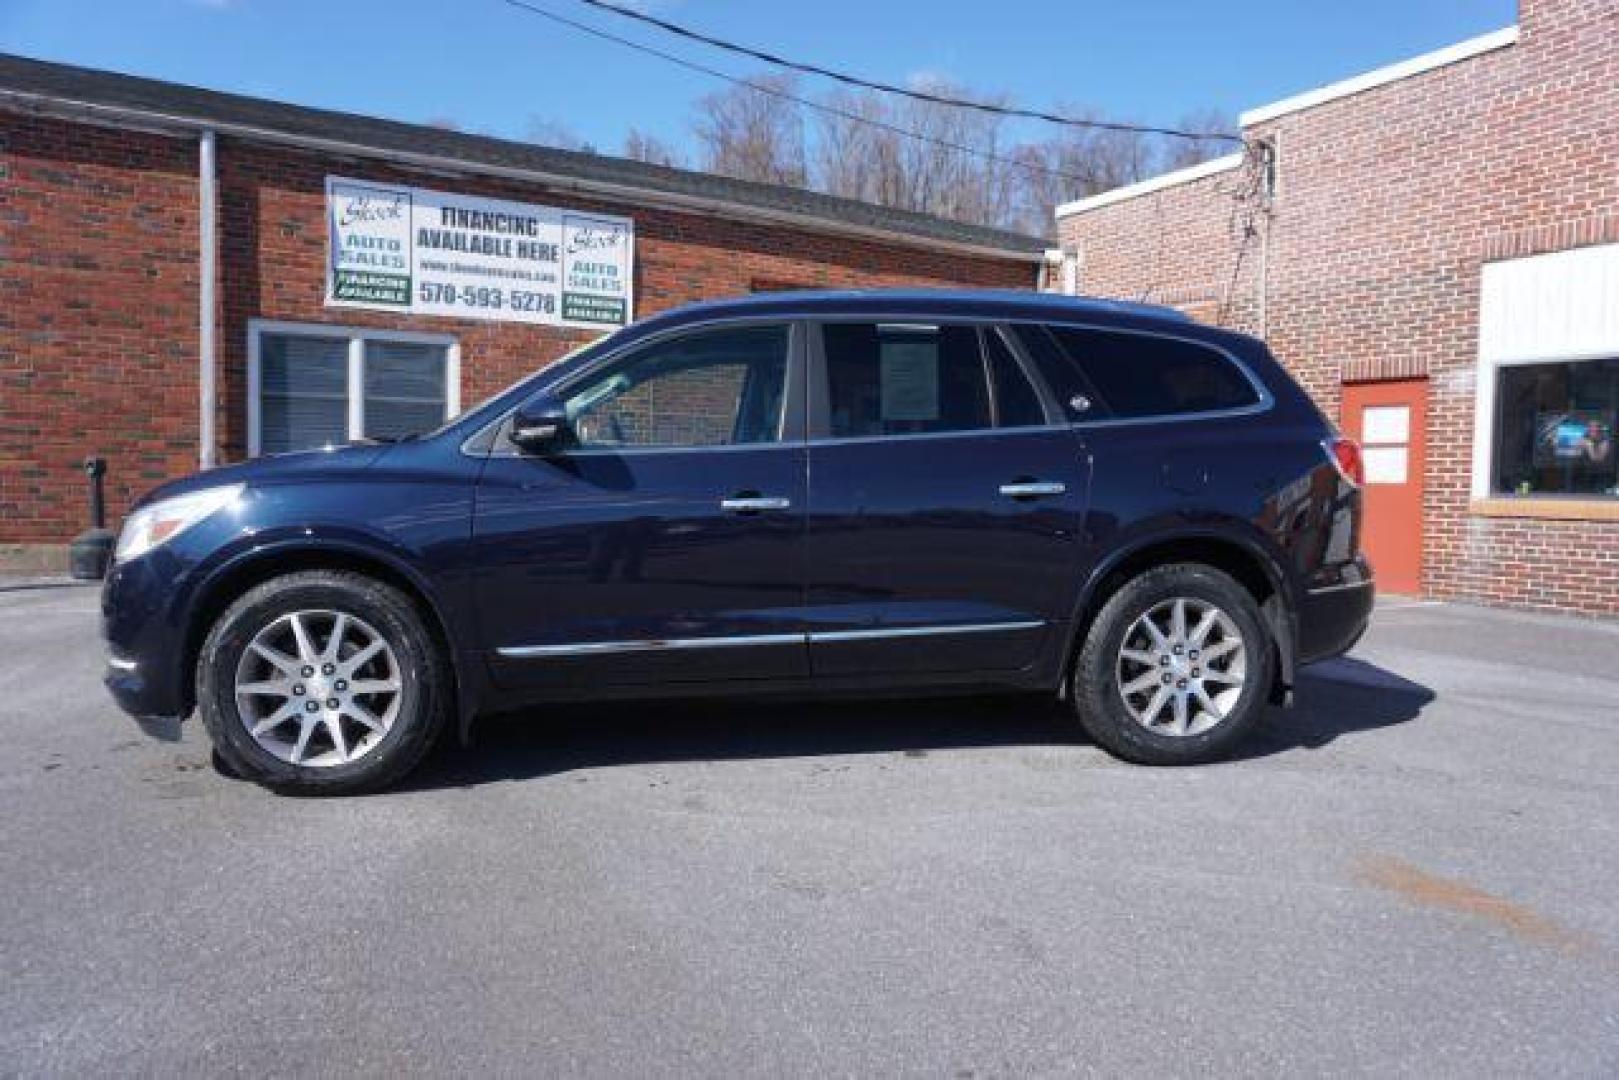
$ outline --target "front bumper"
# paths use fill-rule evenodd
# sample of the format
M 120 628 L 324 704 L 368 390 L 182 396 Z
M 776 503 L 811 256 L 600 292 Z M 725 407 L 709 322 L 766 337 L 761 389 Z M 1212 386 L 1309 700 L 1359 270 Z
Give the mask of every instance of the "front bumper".
M 190 711 L 189 689 L 183 676 L 185 648 L 184 631 L 172 603 L 183 575 L 182 564 L 162 551 L 112 567 L 104 581 L 101 598 L 103 639 L 107 650 L 107 664 L 103 682 L 117 705 L 146 726 L 168 727 Z
M 1342 582 L 1307 590 L 1300 604 L 1298 616 L 1299 634 L 1298 662 L 1305 664 L 1341 655 L 1356 645 L 1368 626 L 1375 599 L 1375 585 L 1368 567 L 1362 562 L 1357 565 L 1364 572 L 1346 576 Z

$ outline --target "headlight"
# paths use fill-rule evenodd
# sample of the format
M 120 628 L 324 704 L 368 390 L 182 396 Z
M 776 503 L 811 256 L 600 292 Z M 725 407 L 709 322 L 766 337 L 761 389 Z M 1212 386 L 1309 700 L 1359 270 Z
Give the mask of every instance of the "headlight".
M 233 502 L 243 492 L 244 484 L 234 484 L 197 491 L 161 500 L 138 510 L 126 520 L 115 551 L 115 561 L 121 562 L 141 556 L 168 541 L 191 526 Z

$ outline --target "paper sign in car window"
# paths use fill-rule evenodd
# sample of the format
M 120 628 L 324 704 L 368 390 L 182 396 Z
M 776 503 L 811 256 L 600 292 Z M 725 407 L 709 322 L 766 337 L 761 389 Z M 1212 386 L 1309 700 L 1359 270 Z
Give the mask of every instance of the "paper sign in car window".
M 880 373 L 881 413 L 883 421 L 933 421 L 939 418 L 939 390 L 938 347 L 936 339 L 928 338 L 921 340 L 885 340 L 880 343 Z

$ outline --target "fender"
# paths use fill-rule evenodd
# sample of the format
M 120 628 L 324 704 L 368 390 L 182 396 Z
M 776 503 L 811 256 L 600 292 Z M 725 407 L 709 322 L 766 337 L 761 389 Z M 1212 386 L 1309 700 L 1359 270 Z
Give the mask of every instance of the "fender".
M 1072 659 L 1088 627 L 1088 616 L 1100 588 L 1111 573 L 1134 556 L 1155 546 L 1182 541 L 1209 540 L 1232 544 L 1246 553 L 1259 565 L 1280 603 L 1261 608 L 1276 641 L 1279 659 L 1278 676 L 1283 694 L 1290 693 L 1297 665 L 1297 586 L 1285 570 L 1272 543 L 1253 524 L 1234 518 L 1222 519 L 1218 522 L 1176 523 L 1157 526 L 1112 550 L 1092 567 L 1079 592 L 1070 622 L 1067 658 Z
M 207 629 L 200 625 L 203 613 L 213 610 L 215 598 L 233 582 L 256 576 L 257 569 L 268 564 L 294 565 L 340 562 L 347 558 L 358 564 L 375 564 L 407 582 L 422 599 L 446 642 L 456 689 L 456 722 L 459 739 L 466 742 L 479 697 L 470 677 L 478 665 L 462 653 L 467 630 L 409 551 L 382 534 L 346 526 L 314 525 L 280 526 L 255 533 L 197 569 L 188 588 L 178 589 L 171 601 L 171 613 L 192 612 L 184 631 L 189 665 Z

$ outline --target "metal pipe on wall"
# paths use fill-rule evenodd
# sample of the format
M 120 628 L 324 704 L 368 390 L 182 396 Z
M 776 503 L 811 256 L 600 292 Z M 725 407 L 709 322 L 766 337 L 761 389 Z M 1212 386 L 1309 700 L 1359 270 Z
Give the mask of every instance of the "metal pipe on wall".
M 216 465 L 216 340 L 217 222 L 216 141 L 213 130 L 204 130 L 199 139 L 199 462 L 203 470 Z

